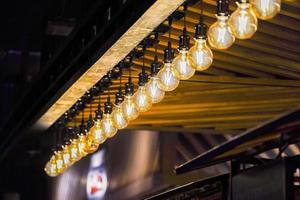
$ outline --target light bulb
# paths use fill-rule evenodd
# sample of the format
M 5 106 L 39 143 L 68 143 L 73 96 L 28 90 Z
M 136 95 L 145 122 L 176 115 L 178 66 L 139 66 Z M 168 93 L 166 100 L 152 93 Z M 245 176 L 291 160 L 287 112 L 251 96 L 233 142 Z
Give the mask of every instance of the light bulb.
M 100 119 L 97 119 L 95 122 L 94 126 L 92 127 L 90 131 L 90 135 L 89 137 L 91 144 L 89 145 L 95 147 L 93 148 L 98 148 L 99 145 L 105 142 L 107 138 L 102 129 L 101 123 Z
M 128 125 L 128 120 L 126 119 L 122 109 L 122 104 L 115 104 L 115 108 L 113 112 L 112 111 L 112 116 L 114 123 L 116 127 L 116 128 L 121 129 L 123 129 L 127 127 Z
M 236 3 L 238 7 L 234 13 L 230 16 L 229 21 L 230 26 L 235 37 L 239 39 L 248 39 L 252 37 L 256 31 L 257 29 L 257 18 L 252 9 L 251 10 L 251 5 L 250 3 L 242 2 L 241 3 L 237 2 Z
M 159 71 L 157 76 L 159 79 L 158 85 L 160 88 L 161 89 L 165 91 L 171 91 L 175 90 L 178 86 L 180 81 L 178 77 L 179 77 L 178 73 L 171 64 L 172 63 L 165 63 L 163 68 Z
M 58 175 L 56 167 L 56 164 L 54 156 L 52 156 L 50 160 L 46 163 L 44 170 L 48 176 L 53 177 L 54 177 Z
M 158 86 L 159 78 L 155 75 L 150 77 L 150 81 L 147 83 L 146 88 L 149 95 L 151 97 L 152 103 L 157 103 L 161 101 L 163 100 L 161 99 L 163 99 L 165 95 L 165 91 L 159 88 L 161 87 Z
M 266 20 L 273 18 L 276 14 L 280 12 L 281 6 L 281 0 L 252 0 L 250 1 L 253 6 L 253 9 L 256 15 L 259 19 Z
M 66 168 L 72 165 L 71 159 L 71 155 L 70 150 L 68 145 L 63 145 L 62 150 L 63 148 L 62 153 L 64 164 Z
M 192 63 L 189 56 L 188 55 L 188 51 L 185 49 L 181 49 L 183 50 L 179 50 L 179 53 L 175 58 L 172 63 L 172 64 L 177 72 L 178 78 L 182 80 L 186 80 L 192 77 L 195 73 L 195 69 L 192 67 Z
M 70 158 L 72 163 L 73 161 L 73 163 L 79 160 L 80 159 L 78 151 L 78 140 L 76 139 L 72 139 L 70 142 Z
M 206 40 L 207 39 L 202 38 L 196 39 L 195 37 L 195 43 L 193 47 L 189 50 L 189 55 L 191 59 L 192 65 L 196 70 L 201 71 L 207 70 L 211 65 L 213 61 L 213 54 L 211 50 L 208 46 Z
M 122 110 L 126 119 L 130 121 L 136 119 L 138 117 L 139 113 L 138 109 L 133 99 L 132 95 L 125 95 L 125 99 L 123 103 L 122 104 Z
M 134 96 L 135 103 L 137 107 L 139 112 L 144 112 L 148 111 L 151 107 L 152 106 L 152 102 L 151 98 L 148 93 L 145 85 L 140 85 L 138 89 Z
M 104 135 L 109 138 L 113 137 L 117 132 L 118 130 L 115 125 L 112 118 L 111 114 L 107 114 L 109 113 L 106 114 L 105 113 L 101 122 L 102 130 Z
M 83 157 L 87 155 L 86 148 L 87 150 L 87 139 L 85 135 L 81 133 L 81 134 L 78 135 L 78 143 L 77 141 L 78 149 L 78 155 L 79 157 Z
M 64 161 L 63 159 L 62 152 L 60 151 L 55 151 L 55 157 L 56 169 L 58 174 L 62 173 L 65 169 Z
M 209 43 L 213 48 L 224 50 L 224 49 L 228 49 L 234 43 L 235 39 L 234 34 L 233 36 L 232 31 L 228 23 L 228 16 L 224 15 L 216 15 L 217 19 L 217 22 L 216 22 L 210 26 L 207 34 Z

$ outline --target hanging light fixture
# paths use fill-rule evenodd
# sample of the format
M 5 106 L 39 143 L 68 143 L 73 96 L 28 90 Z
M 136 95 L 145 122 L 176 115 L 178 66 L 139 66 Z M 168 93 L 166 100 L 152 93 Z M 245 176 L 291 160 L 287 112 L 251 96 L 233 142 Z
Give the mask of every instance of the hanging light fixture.
M 175 58 L 172 63 L 172 64 L 177 72 L 178 78 L 182 80 L 186 80 L 190 78 L 195 74 L 195 70 L 192 66 L 192 62 L 188 53 L 190 42 L 190 38 L 188 34 L 187 35 L 186 24 L 186 19 L 187 3 L 184 3 L 184 26 L 182 35 L 179 36 L 179 45 L 178 49 L 179 53 Z
M 89 139 L 90 143 L 89 145 L 94 147 L 91 148 L 97 149 L 100 144 L 104 143 L 107 138 L 103 131 L 101 122 L 103 115 L 103 113 L 101 109 L 101 98 L 99 94 L 98 107 L 96 111 L 95 112 L 94 126 L 90 129 Z
M 157 74 L 160 69 L 160 64 L 158 61 L 157 50 L 158 42 L 158 32 L 156 32 L 155 35 L 155 55 L 154 60 L 151 64 L 151 72 L 150 81 L 147 83 L 146 88 L 149 95 L 151 97 L 152 103 L 156 103 L 161 102 L 165 95 L 165 91 L 161 89 L 160 88 L 158 84 L 159 80 L 159 79 L 157 76 Z
M 73 163 L 71 161 L 70 143 L 68 135 L 67 134 L 64 138 L 64 144 L 62 146 L 62 155 L 65 167 L 67 168 L 71 166 Z
M 119 129 L 123 129 L 127 127 L 128 125 L 128 120 L 126 119 L 122 109 L 122 104 L 124 100 L 124 96 L 122 90 L 121 84 L 122 80 L 122 76 L 120 74 L 119 81 L 119 91 L 116 93 L 115 98 L 115 102 L 114 111 L 112 113 L 112 117 L 116 127 Z
M 270 19 L 277 15 L 280 11 L 281 7 L 281 0 L 250 0 L 251 4 L 253 5 L 253 9 L 256 15 L 259 19 L 266 20 Z
M 44 170 L 48 176 L 53 177 L 57 176 L 58 174 L 56 166 L 55 158 L 54 154 L 46 164 Z
M 61 144 L 61 140 L 60 127 L 59 123 L 55 126 L 57 126 L 57 130 L 56 135 L 57 135 L 56 146 L 56 150 L 54 152 L 54 156 L 56 167 L 56 172 L 59 174 L 63 172 L 66 168 L 66 167 L 64 163 L 62 149 Z
M 82 111 L 82 120 L 80 126 L 80 131 L 78 135 L 78 151 L 79 157 L 83 157 L 87 155 L 88 154 L 86 150 L 87 148 L 87 140 L 86 136 L 87 130 L 84 123 L 84 108 Z
M 144 54 L 145 54 L 146 47 L 144 44 L 143 49 L 143 60 L 142 71 L 143 72 L 139 73 L 139 80 L 138 84 L 139 86 L 137 91 L 134 96 L 134 100 L 136 105 L 139 112 L 144 112 L 148 111 L 151 107 L 152 105 L 152 101 L 150 96 L 148 92 L 147 93 L 146 85 L 148 81 L 148 75 L 145 71 L 145 58 Z
M 125 99 L 123 103 L 122 104 L 122 110 L 126 119 L 129 121 L 136 119 L 138 117 L 139 113 L 138 109 L 133 99 L 134 89 L 134 85 L 132 82 L 131 74 L 131 70 L 129 67 L 129 74 L 128 81 L 125 85 Z
M 249 0 L 240 0 L 236 2 L 236 3 L 238 7 L 235 12 L 231 15 L 229 19 L 229 23 L 234 34 L 236 38 L 241 39 L 248 39 L 252 37 L 256 31 L 257 29 L 257 18 L 255 14 L 252 9 L 252 5 L 249 2 Z
M 87 137 L 87 144 L 86 151 L 88 154 L 92 154 L 92 153 L 96 152 L 99 146 L 99 144 L 97 140 L 93 136 L 92 132 L 93 128 L 95 125 L 92 115 L 92 103 L 90 103 L 90 110 L 89 119 L 87 121 L 87 125 L 86 125 L 88 130 Z
M 72 137 L 70 141 L 70 148 L 69 146 L 71 155 L 70 158 L 72 163 L 76 162 L 81 159 L 79 155 L 78 148 L 78 128 L 76 124 L 76 120 L 74 116 L 74 126 L 71 130 L 71 133 Z
M 157 76 L 159 79 L 159 84 L 158 84 L 160 88 L 161 89 L 165 91 L 171 91 L 175 90 L 178 86 L 180 81 L 178 73 L 174 68 L 172 65 L 172 63 L 174 56 L 174 52 L 172 48 L 171 39 L 171 32 L 172 18 L 170 17 L 168 18 L 169 30 L 169 35 L 168 46 L 166 50 L 165 48 L 164 55 L 164 65 L 162 69 L 158 72 Z
M 107 138 L 111 138 L 112 137 L 116 134 L 118 130 L 115 125 L 111 114 L 112 112 L 113 104 L 111 103 L 110 96 L 108 96 L 107 99 L 106 103 L 105 101 L 104 111 L 104 115 L 102 120 L 101 123 L 103 133 Z M 108 92 L 109 94 L 109 91 Z
M 227 0 L 218 0 L 217 5 L 217 13 L 216 18 L 217 16 L 217 22 L 216 22 L 210 26 L 207 34 L 209 43 L 214 48 L 222 50 L 227 49 L 234 43 L 235 39 L 235 38 L 230 27 L 228 22 L 229 16 L 229 1 Z
M 199 23 L 195 26 L 195 34 L 194 38 L 195 42 L 194 46 L 189 50 L 189 55 L 191 59 L 192 63 L 192 65 L 196 70 L 201 71 L 207 70 L 211 65 L 213 61 L 213 54 L 210 48 L 208 47 L 207 42 L 207 31 L 208 27 L 207 26 L 204 22 L 203 11 L 204 10 L 203 5 L 203 0 L 201 0 L 201 11 Z

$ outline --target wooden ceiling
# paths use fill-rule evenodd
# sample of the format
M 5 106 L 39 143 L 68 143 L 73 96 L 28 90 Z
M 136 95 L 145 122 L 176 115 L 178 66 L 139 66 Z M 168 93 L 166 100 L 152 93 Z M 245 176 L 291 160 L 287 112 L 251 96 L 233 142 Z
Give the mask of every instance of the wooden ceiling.
M 236 40 L 235 44 L 228 50 L 213 50 L 214 58 L 212 66 L 206 72 L 196 72 L 195 76 L 187 81 L 181 81 L 179 86 L 175 91 L 166 93 L 165 99 L 160 103 L 153 105 L 150 111 L 143 113 L 135 120 L 130 123 L 129 129 L 154 129 L 158 130 L 203 133 L 237 133 L 252 127 L 300 104 L 300 2 L 295 0 L 283 0 L 281 13 L 273 19 L 268 21 L 259 20 L 258 30 L 253 38 L 246 40 Z M 188 33 L 192 38 L 194 34 L 194 27 L 198 20 L 201 7 L 198 3 L 188 9 L 186 20 Z M 204 0 L 204 19 L 208 26 L 215 21 L 216 0 Z M 178 37 L 182 32 L 183 24 L 182 20 L 173 23 L 172 36 L 173 48 L 177 48 Z M 167 45 L 167 34 L 160 36 L 158 52 L 160 61 L 163 57 L 163 50 Z M 148 72 L 154 56 L 154 48 L 149 48 L 146 53 L 146 64 Z M 135 78 L 141 69 L 142 60 L 134 60 L 133 73 Z M 117 80 L 109 92 L 114 93 L 118 87 Z M 237 8 L 232 0 L 230 10 L 233 11 Z M 106 93 L 100 97 L 103 103 L 107 95 Z M 84 117 L 88 118 L 89 112 L 87 108 Z M 93 102 L 93 109 L 97 108 L 97 102 Z M 80 114 L 76 120 L 81 121 Z M 137 77 L 133 82 L 137 83 Z M 124 77 L 123 83 L 127 82 Z M 193 39 L 190 45 L 194 44 Z

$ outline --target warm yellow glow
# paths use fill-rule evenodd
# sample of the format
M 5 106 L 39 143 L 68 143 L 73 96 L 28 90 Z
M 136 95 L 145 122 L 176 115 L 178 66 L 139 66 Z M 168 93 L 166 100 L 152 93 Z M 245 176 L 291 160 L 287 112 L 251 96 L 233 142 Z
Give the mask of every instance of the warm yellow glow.
M 112 115 L 110 114 L 105 114 L 104 113 L 103 118 L 101 122 L 102 130 L 104 135 L 109 138 L 113 137 L 117 133 L 118 129 L 116 127 L 112 118 Z
M 147 90 L 148 93 L 152 100 L 152 103 L 157 103 L 159 102 L 163 100 L 161 99 L 163 99 L 165 95 L 165 91 L 159 88 L 158 84 L 159 80 L 159 79 L 156 75 L 151 77 L 150 78 L 150 79 L 146 86 Z
M 177 72 L 178 78 L 182 80 L 186 80 L 192 77 L 195 74 L 195 70 L 196 69 L 192 68 L 192 63 L 188 54 L 187 50 L 179 50 L 179 53 L 173 61 L 172 64 Z
M 157 76 L 159 79 L 158 85 L 160 88 L 161 89 L 165 91 L 171 91 L 175 90 L 178 86 L 180 81 L 178 77 L 179 77 L 178 73 L 171 64 L 172 63 L 165 63 L 163 68 L 159 71 Z
M 220 16 L 216 15 L 217 19 L 217 22 L 216 22 L 210 26 L 207 34 L 209 43 L 213 48 L 220 49 L 222 50 L 227 49 L 231 46 L 232 46 L 235 40 L 235 38 L 230 27 L 228 23 L 228 16 Z
M 63 148 L 62 153 L 64 164 L 66 168 L 72 165 L 71 159 L 71 155 L 69 146 L 67 145 L 65 145 L 61 148 Z
M 71 155 L 70 158 L 71 162 L 73 163 L 79 160 L 80 159 L 78 151 L 78 140 L 76 139 L 72 139 L 70 142 L 70 148 L 69 146 Z
M 58 175 L 56 167 L 56 164 L 54 156 L 51 157 L 51 158 L 46 164 L 44 169 L 47 175 L 51 177 L 54 177 Z
M 144 112 L 148 111 L 151 107 L 152 106 L 152 102 L 151 98 L 148 93 L 146 89 L 146 86 L 139 86 L 138 90 L 137 91 L 134 96 L 134 100 L 139 112 Z
M 125 98 L 124 102 L 122 104 L 122 110 L 126 119 L 129 121 L 133 120 L 137 118 L 139 114 L 139 112 L 135 103 L 133 100 L 133 97 L 130 95 L 126 95 Z
M 256 15 L 259 19 L 266 20 L 273 18 L 274 16 L 280 12 L 281 6 L 281 0 L 252 0 L 250 1 L 253 6 L 253 9 Z
M 55 151 L 55 158 L 54 158 L 55 160 L 57 173 L 59 174 L 63 172 L 66 168 L 65 167 L 63 158 L 62 153 L 61 151 Z
M 252 37 L 256 31 L 257 29 L 257 18 L 252 9 L 250 3 L 242 3 L 236 2 L 238 6 L 238 7 L 234 13 L 230 16 L 229 21 L 230 26 L 236 38 L 241 39 L 248 39 Z
M 211 50 L 208 46 L 206 40 L 207 39 L 195 39 L 195 43 L 193 47 L 189 50 L 189 55 L 191 59 L 192 65 L 196 70 L 200 71 L 207 70 L 211 65 L 213 61 L 213 54 Z
M 128 125 L 128 120 L 126 119 L 122 110 L 122 104 L 118 105 L 115 105 L 115 108 L 113 112 L 112 113 L 112 117 L 116 127 L 119 129 L 123 129 L 127 127 Z
M 87 135 L 87 145 L 86 152 L 90 154 L 91 154 L 97 151 L 99 147 L 99 142 L 96 140 L 95 139 L 93 136 L 91 131 L 89 131 Z
M 87 139 L 85 135 L 81 134 L 79 134 L 78 137 L 78 144 L 77 142 L 78 148 L 78 155 L 79 157 L 83 157 L 87 155 L 86 148 L 87 150 Z
M 107 138 L 106 137 L 102 129 L 101 122 L 100 120 L 96 120 L 94 125 L 91 129 L 90 131 L 90 135 L 89 138 L 92 143 L 91 145 L 94 146 L 95 149 L 97 145 L 104 143 Z

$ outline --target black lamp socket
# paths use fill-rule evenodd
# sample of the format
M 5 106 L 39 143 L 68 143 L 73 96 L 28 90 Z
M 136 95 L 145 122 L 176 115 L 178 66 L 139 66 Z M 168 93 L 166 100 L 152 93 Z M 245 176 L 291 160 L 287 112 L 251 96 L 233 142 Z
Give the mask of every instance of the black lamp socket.
M 144 86 L 148 81 L 148 74 L 144 72 L 140 72 L 142 73 L 139 73 L 139 80 L 138 85 L 140 86 Z
M 126 83 L 125 86 L 125 95 L 133 95 L 134 93 L 134 84 L 130 81 Z
M 202 23 L 200 23 L 196 25 L 195 28 L 195 38 L 198 39 L 206 39 L 207 37 L 207 32 L 208 28 L 206 24 Z

